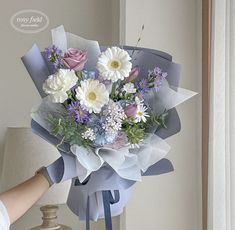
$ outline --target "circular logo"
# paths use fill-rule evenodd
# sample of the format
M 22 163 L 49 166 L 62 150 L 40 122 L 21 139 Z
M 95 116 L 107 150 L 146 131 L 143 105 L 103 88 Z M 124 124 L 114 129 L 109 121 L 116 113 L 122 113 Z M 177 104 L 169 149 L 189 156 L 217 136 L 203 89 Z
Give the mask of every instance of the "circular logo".
M 25 10 L 19 11 L 12 16 L 10 20 L 10 22 L 12 26 L 15 30 L 20 32 L 23 33 L 36 33 L 40 32 L 44 30 L 48 27 L 49 23 L 49 19 L 47 15 L 42 12 L 37 10 L 27 9 Z

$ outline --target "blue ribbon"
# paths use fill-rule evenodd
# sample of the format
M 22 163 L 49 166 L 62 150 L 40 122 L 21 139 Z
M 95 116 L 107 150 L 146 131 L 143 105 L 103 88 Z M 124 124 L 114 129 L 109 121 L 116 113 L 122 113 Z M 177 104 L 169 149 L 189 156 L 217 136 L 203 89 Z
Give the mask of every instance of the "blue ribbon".
M 88 195 L 87 201 L 86 216 L 86 230 L 90 230 L 90 200 Z
M 110 205 L 117 203 L 120 199 L 120 195 L 118 190 L 115 190 L 114 193 L 114 198 L 112 195 L 111 191 L 107 190 L 106 191 L 102 191 L 103 203 L 104 210 L 105 228 L 107 230 L 112 230 L 112 218 Z M 90 204 L 89 195 L 87 201 L 86 218 L 86 230 L 90 230 Z
M 102 191 L 103 201 L 104 210 L 105 220 L 105 224 L 106 230 L 112 230 L 112 218 L 111 213 L 110 204 L 114 204 L 118 202 L 120 199 L 120 195 L 118 190 L 115 190 L 114 193 L 114 198 L 112 195 L 111 191 L 107 191 Z
M 120 198 L 120 194 L 118 190 L 114 190 L 114 198 L 110 190 L 104 190 L 106 191 L 102 191 L 103 202 L 104 212 L 105 224 L 106 230 L 112 230 L 112 218 L 110 205 L 114 204 L 119 202 Z M 89 195 L 87 199 L 86 216 L 86 230 L 90 230 L 90 202 Z M 74 185 L 77 186 L 81 186 L 86 184 L 89 180 L 89 178 L 88 178 L 82 183 L 78 180 L 80 179 L 76 179 Z

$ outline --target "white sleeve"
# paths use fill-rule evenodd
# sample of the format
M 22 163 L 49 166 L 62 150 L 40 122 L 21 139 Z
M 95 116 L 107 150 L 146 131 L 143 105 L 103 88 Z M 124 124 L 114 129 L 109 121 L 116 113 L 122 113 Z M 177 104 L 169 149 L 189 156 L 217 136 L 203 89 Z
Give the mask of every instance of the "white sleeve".
M 0 199 L 0 230 L 9 230 L 10 225 L 10 221 L 9 218 L 8 213 L 4 205 L 1 201 Z

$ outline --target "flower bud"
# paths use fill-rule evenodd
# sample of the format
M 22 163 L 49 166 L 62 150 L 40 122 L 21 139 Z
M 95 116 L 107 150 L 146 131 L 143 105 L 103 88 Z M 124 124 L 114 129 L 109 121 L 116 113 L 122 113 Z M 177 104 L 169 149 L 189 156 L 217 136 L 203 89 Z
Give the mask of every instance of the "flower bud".
M 129 75 L 129 77 L 127 77 L 126 82 L 131 82 L 137 78 L 139 74 L 140 70 L 140 68 L 136 66 L 137 67 L 134 67 L 131 71 Z
M 129 106 L 125 107 L 124 111 L 127 117 L 130 118 L 135 118 L 136 117 L 137 109 L 137 105 L 127 105 Z

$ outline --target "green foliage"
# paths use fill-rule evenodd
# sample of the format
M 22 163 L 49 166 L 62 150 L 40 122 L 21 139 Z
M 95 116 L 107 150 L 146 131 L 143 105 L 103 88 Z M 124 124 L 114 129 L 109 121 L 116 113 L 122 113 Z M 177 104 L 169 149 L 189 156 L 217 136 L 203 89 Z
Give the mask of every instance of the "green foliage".
M 128 101 L 133 101 L 135 98 L 135 94 L 131 93 L 126 93 L 125 91 L 123 98 L 121 99 Z
M 78 71 L 80 70 L 76 71 L 75 72 L 75 73 L 79 80 L 82 80 L 82 71 Z
M 91 144 L 91 141 L 82 138 L 81 134 L 86 131 L 86 126 L 82 124 L 78 124 L 71 118 L 66 117 L 62 116 L 53 116 L 51 113 L 48 117 L 48 123 L 50 124 L 51 128 L 51 134 L 55 136 L 60 139 L 61 139 L 61 143 L 59 145 L 63 144 L 65 142 L 70 144 L 71 145 L 75 144 L 80 145 L 87 146 Z
M 126 119 L 124 123 L 122 128 L 123 130 L 126 134 L 130 143 L 133 144 L 138 144 L 145 138 L 146 132 L 147 131 L 155 126 L 156 126 L 159 128 L 166 128 L 165 122 L 168 114 L 169 113 L 165 110 L 162 114 L 158 115 L 156 115 L 152 112 L 149 111 L 150 116 L 145 124 L 143 121 L 136 123 L 132 120 Z
M 127 136 L 130 143 L 133 144 L 138 144 L 144 139 L 145 135 L 145 131 L 144 124 L 143 122 L 137 123 L 132 122 L 130 121 L 126 121 L 123 125 L 123 129 Z
M 76 101 L 77 100 L 76 97 L 76 93 L 74 89 L 72 89 L 68 91 L 67 90 L 68 100 L 67 99 L 64 103 L 64 105 L 68 105 L 68 102 L 72 101 Z
M 161 128 L 167 128 L 165 124 L 167 116 L 168 116 L 168 112 L 166 109 L 162 114 L 158 115 L 156 115 L 152 112 L 151 114 L 150 112 L 150 123 L 153 123 L 157 125 Z
M 114 100 L 114 101 L 118 100 L 118 96 L 116 90 L 117 86 L 116 83 L 112 83 L 112 88 L 110 96 L 110 98 Z

